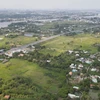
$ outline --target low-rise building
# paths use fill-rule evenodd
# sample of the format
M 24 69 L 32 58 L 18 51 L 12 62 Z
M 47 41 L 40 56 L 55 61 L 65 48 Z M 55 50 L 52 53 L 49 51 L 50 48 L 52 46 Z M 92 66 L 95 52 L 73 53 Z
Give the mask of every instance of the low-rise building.
M 79 98 L 81 97 L 74 95 L 76 94 L 70 94 L 69 92 L 68 97 L 70 97 L 72 99 Z

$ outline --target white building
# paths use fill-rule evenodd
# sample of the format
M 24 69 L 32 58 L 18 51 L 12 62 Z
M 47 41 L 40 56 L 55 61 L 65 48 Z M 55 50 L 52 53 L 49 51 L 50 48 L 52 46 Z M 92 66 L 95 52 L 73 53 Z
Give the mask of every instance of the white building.
M 80 97 L 73 94 L 71 94 L 69 93 L 68 95 L 71 99 L 80 98 Z

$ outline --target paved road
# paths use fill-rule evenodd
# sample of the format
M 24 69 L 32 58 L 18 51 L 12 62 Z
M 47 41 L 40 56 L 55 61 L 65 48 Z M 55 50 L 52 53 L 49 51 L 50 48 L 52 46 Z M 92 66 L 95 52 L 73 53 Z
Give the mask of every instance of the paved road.
M 24 45 L 23 45 L 19 47 L 13 48 L 5 52 L 11 52 L 15 50 L 22 49 L 26 48 L 31 45 L 35 45 L 49 40 L 53 39 L 62 35 L 63 35 L 65 34 L 60 34 L 58 35 L 52 36 L 44 39 L 42 40 L 37 41 L 35 42 Z

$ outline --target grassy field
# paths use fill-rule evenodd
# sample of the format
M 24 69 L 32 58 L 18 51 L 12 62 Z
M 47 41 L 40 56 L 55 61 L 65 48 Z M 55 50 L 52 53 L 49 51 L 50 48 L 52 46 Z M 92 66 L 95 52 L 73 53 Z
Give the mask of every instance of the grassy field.
M 17 46 L 29 43 L 36 41 L 36 37 L 31 37 L 19 36 L 15 38 L 9 38 L 2 36 L 0 36 L 0 38 L 4 38 L 1 40 L 0 41 L 0 48 L 3 47 L 10 48 L 12 46 Z
M 29 62 L 24 60 L 16 59 L 11 59 L 10 61 L 4 64 L 0 63 L 0 71 L 1 69 L 0 74 L 0 78 L 1 78 L 6 81 L 12 78 L 13 77 L 17 76 L 17 75 L 26 77 L 27 78 L 31 79 L 33 83 L 37 84 L 38 82 L 38 85 L 42 86 L 44 89 L 48 89 L 48 92 L 52 92 L 50 93 L 54 92 L 54 93 L 58 91 L 58 86 L 60 83 L 59 79 L 62 79 L 63 80 L 62 76 L 64 75 L 62 71 L 62 75 L 61 73 L 56 73 L 46 69 L 39 67 L 37 64 Z M 53 76 L 57 77 L 55 76 L 59 77 L 56 79 L 54 79 L 50 77 L 47 75 L 49 73 L 50 75 L 50 72 Z
M 100 43 L 100 38 L 96 38 L 95 35 L 85 34 L 79 34 L 81 35 L 71 36 L 61 36 L 57 38 L 46 42 L 41 45 L 46 46 L 46 48 L 41 50 L 40 52 L 44 53 L 45 54 L 49 53 L 53 55 L 59 55 L 59 54 L 68 50 L 78 49 L 83 50 L 89 50 L 93 52 L 96 52 L 97 50 L 97 48 L 93 46 L 93 44 L 98 43 Z

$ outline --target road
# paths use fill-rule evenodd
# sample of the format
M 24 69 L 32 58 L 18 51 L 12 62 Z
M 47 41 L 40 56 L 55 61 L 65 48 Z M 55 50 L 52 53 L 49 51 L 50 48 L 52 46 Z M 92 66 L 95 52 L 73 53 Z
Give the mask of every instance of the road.
M 63 35 L 65 34 L 61 34 L 57 35 L 46 38 L 42 40 L 41 40 L 31 43 L 24 45 L 23 45 L 19 47 L 13 48 L 5 52 L 11 52 L 17 50 L 26 48 L 31 45 L 35 45 L 49 40 L 53 39 L 62 35 Z

